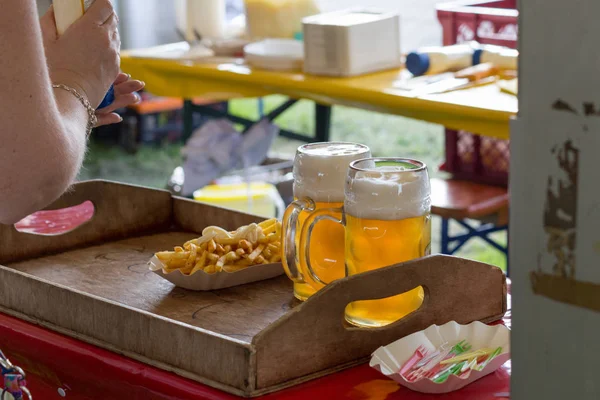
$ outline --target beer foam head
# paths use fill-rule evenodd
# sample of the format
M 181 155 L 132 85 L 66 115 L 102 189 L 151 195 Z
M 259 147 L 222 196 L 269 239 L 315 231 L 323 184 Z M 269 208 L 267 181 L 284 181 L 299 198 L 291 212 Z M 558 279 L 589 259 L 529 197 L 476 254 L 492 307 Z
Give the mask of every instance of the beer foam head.
M 348 179 L 346 186 L 346 192 L 344 208 L 347 213 L 358 218 L 378 220 L 398 220 L 422 216 L 428 214 L 431 206 L 430 193 L 430 183 L 425 164 L 411 160 L 403 165 L 395 165 L 377 166 L 373 160 L 354 162 L 353 177 Z
M 350 162 L 370 157 L 370 149 L 366 146 L 360 144 L 345 142 L 329 142 L 327 143 L 315 143 L 302 146 L 297 150 L 294 166 L 294 197 L 299 198 L 309 198 L 316 202 L 344 202 L 344 187 Z

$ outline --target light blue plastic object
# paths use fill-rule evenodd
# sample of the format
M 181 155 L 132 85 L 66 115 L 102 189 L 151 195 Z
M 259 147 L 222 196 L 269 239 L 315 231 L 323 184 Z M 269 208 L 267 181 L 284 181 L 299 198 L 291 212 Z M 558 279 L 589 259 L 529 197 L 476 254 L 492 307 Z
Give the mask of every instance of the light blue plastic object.
M 481 63 L 481 59 L 483 51 L 482 49 L 476 49 L 473 54 L 472 64 L 475 65 L 477 65 Z
M 430 59 L 428 54 L 424 53 L 411 52 L 407 55 L 406 60 L 406 68 L 415 76 L 419 76 L 425 74 L 429 70 L 430 64 Z
M 299 41 L 303 41 L 303 32 L 296 32 L 294 35 L 294 39 Z
M 114 88 L 115 87 L 111 86 L 105 97 L 101 103 L 98 107 L 98 109 L 101 109 L 108 106 L 113 103 L 115 98 L 114 95 Z

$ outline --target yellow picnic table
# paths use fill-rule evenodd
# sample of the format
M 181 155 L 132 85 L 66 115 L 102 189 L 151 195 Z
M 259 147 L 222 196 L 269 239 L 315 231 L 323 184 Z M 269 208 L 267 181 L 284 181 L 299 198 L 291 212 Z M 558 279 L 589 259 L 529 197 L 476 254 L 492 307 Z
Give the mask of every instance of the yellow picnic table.
M 273 94 L 282 94 L 294 99 L 309 99 L 322 106 L 341 105 L 397 115 L 439 124 L 451 129 L 464 130 L 482 135 L 505 139 L 509 138 L 509 120 L 517 113 L 518 102 L 516 97 L 501 91 L 496 84 L 488 85 L 444 93 L 412 97 L 398 87 L 399 82 L 407 77 L 404 70 L 390 70 L 353 78 L 338 78 L 311 76 L 298 72 L 278 72 L 254 69 L 240 61 L 209 62 L 187 61 L 151 57 L 151 50 L 144 50 L 145 56 L 128 52 L 123 52 L 121 63 L 123 71 L 146 82 L 147 88 L 152 94 L 188 99 L 199 98 L 220 101 L 246 97 L 261 97 Z

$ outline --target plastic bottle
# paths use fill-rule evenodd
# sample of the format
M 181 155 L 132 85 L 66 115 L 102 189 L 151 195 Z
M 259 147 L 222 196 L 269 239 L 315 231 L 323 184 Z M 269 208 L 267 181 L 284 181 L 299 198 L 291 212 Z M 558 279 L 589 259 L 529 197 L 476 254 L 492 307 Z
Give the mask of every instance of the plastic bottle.
M 473 57 L 475 50 L 479 48 L 478 42 L 468 42 L 449 46 L 437 47 L 424 47 L 415 52 L 409 53 L 406 58 L 406 67 L 414 76 L 418 76 L 426 74 L 435 74 L 450 71 L 457 71 L 469 67 L 473 65 Z
M 202 39 L 222 39 L 225 35 L 226 9 L 225 0 L 188 0 L 187 16 L 188 20 L 187 22 Z
M 280 38 L 291 39 L 303 32 L 302 23 L 302 18 L 314 15 L 319 14 L 320 8 L 316 0 L 244 0 L 248 34 L 252 40 L 257 40 L 271 38 Z
M 69 27 L 71 25 L 82 16 L 89 7 L 93 4 L 94 0 L 54 0 L 53 4 L 57 29 L 59 36 L 63 34 Z M 110 105 L 114 100 L 114 88 L 111 86 L 103 101 L 98 107 L 99 109 Z
M 518 57 L 519 53 L 518 50 L 512 49 L 506 47 L 489 45 L 483 45 L 480 49 L 476 49 L 473 54 L 473 65 L 488 63 L 492 63 L 497 69 L 512 70 L 518 70 Z

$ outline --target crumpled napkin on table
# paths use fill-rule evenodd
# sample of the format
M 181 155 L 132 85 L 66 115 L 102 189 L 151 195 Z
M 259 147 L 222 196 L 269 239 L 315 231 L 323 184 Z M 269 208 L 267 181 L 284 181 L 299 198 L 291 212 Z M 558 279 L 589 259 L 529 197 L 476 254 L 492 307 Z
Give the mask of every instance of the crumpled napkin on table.
M 243 134 L 237 131 L 231 122 L 223 120 L 211 120 L 194 132 L 182 150 L 185 160 L 183 166 L 183 173 L 184 177 L 181 196 L 191 196 L 194 191 L 207 185 L 216 178 L 231 170 L 245 168 L 258 165 L 264 161 L 275 138 L 279 132 L 279 128 L 267 120 L 263 119 L 252 126 Z

